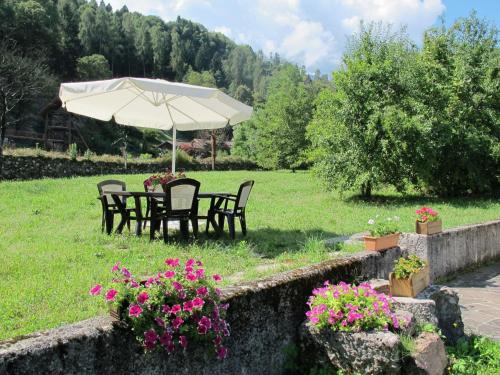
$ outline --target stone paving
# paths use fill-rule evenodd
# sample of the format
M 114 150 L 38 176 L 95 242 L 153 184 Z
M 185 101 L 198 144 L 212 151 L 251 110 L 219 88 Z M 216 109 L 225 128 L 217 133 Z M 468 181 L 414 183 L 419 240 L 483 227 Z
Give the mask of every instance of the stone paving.
M 469 273 L 465 273 L 445 284 L 455 289 L 459 295 L 459 302 L 462 313 L 462 317 L 465 327 L 466 333 L 474 333 L 486 336 L 500 342 L 500 262 L 498 262 L 481 268 Z

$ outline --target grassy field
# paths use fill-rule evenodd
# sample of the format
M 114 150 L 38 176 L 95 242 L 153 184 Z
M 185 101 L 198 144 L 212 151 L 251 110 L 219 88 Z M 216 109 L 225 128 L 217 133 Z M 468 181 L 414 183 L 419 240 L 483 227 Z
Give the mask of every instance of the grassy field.
M 239 233 L 236 242 L 229 241 L 226 236 L 218 241 L 202 237 L 197 243 L 174 243 L 166 245 L 161 241 L 150 243 L 147 236 L 136 238 L 125 231 L 123 236 L 108 236 L 100 232 L 101 207 L 97 199 L 96 183 L 106 177 L 72 178 L 0 183 L 0 251 L 2 262 L 0 270 L 0 340 L 84 319 L 106 312 L 101 300 L 93 299 L 86 293 L 92 284 L 108 281 L 110 267 L 117 261 L 124 263 L 136 274 L 150 274 L 161 268 L 165 257 L 194 257 L 204 261 L 208 271 L 220 273 L 226 277 L 226 283 L 249 279 L 323 260 L 331 256 L 331 250 L 322 245 L 321 239 L 366 230 L 368 219 L 377 215 L 399 215 L 402 221 L 402 231 L 412 231 L 414 224 L 414 210 L 424 204 L 429 204 L 442 213 L 445 228 L 500 218 L 500 202 L 484 199 L 441 200 L 399 195 L 389 191 L 381 192 L 372 202 L 365 202 L 353 197 L 346 197 L 342 200 L 331 193 L 325 192 L 317 180 L 307 172 L 195 172 L 188 175 L 202 182 L 201 191 L 236 191 L 241 181 L 252 177 L 256 183 L 249 202 L 247 219 L 250 232 L 244 242 Z M 125 180 L 130 190 L 141 190 L 145 175 L 105 176 Z

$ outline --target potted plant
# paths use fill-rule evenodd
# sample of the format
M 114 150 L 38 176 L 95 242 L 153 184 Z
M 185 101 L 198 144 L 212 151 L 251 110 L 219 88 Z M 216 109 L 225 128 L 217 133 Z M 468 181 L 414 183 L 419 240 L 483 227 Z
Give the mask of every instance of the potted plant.
M 94 296 L 102 294 L 109 306 L 112 317 L 134 332 L 137 340 L 146 351 L 156 350 L 161 348 L 169 353 L 185 349 L 193 343 L 201 343 L 213 347 L 215 355 L 220 359 L 224 359 L 229 352 L 223 345 L 223 339 L 229 335 L 229 328 L 224 316 L 229 305 L 220 302 L 221 291 L 214 284 L 222 280 L 219 275 L 207 276 L 201 262 L 190 258 L 184 265 L 177 259 L 165 259 L 167 269 L 154 276 L 140 280 L 135 278 L 128 269 L 117 263 L 112 269 L 113 277 L 111 286 L 105 291 L 102 285 L 98 284 L 91 288 L 89 293 Z
M 370 226 L 370 236 L 365 236 L 364 238 L 365 250 L 378 251 L 398 246 L 399 236 L 399 217 L 396 216 L 388 218 L 384 220 L 379 220 L 377 215 L 376 219 L 371 219 L 367 222 Z
M 416 224 L 416 233 L 421 234 L 430 235 L 442 232 L 442 222 L 439 216 L 438 212 L 429 207 L 423 207 L 415 211 L 417 215 Z
M 349 373 L 360 373 L 364 374 L 379 373 L 395 373 L 394 369 L 399 369 L 399 339 L 395 331 L 404 330 L 409 322 L 408 317 L 394 311 L 392 304 L 392 299 L 383 293 L 379 293 L 368 283 L 353 285 L 342 282 L 336 285 L 326 282 L 323 286 L 314 290 L 308 302 L 309 309 L 306 313 L 307 319 L 301 330 L 301 334 L 311 354 L 315 359 L 328 361 L 337 368 Z M 359 353 L 370 353 L 370 355 L 359 355 Z
M 411 255 L 405 258 L 399 258 L 395 263 L 394 271 L 389 275 L 390 291 L 393 296 L 410 297 L 414 297 L 430 284 L 429 268 L 425 261 L 415 255 Z
M 168 169 L 163 173 L 154 174 L 149 177 L 143 182 L 148 191 L 155 191 L 158 186 L 164 185 L 171 181 L 181 178 L 185 178 L 186 176 L 183 171 L 178 171 L 175 175 Z

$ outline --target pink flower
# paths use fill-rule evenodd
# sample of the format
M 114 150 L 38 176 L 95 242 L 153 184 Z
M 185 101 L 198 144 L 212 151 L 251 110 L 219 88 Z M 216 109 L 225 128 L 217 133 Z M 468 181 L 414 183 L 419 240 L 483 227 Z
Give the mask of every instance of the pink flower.
M 192 301 L 186 301 L 188 302 L 184 302 L 183 306 L 183 310 L 189 312 L 191 312 L 193 308 L 193 304 Z
M 195 260 L 193 259 L 189 259 L 186 263 L 186 267 L 191 266 L 193 266 L 195 264 Z
M 172 327 L 177 330 L 183 323 L 185 321 L 180 317 L 176 317 L 172 322 Z
M 207 288 L 203 286 L 204 287 L 200 287 L 197 289 L 196 290 L 197 295 L 202 296 L 204 296 L 208 294 L 208 290 Z
M 181 284 L 178 282 L 174 281 L 172 284 L 172 285 L 174 288 L 175 289 L 179 291 L 184 289 L 183 288 L 182 284 Z
M 192 300 L 192 304 L 194 308 L 202 308 L 205 302 L 204 301 L 202 298 L 197 297 Z
M 176 314 L 180 312 L 181 310 L 181 306 L 178 304 L 177 304 L 173 306 L 172 307 L 170 311 L 172 314 Z
M 98 284 L 95 285 L 95 286 L 90 289 L 89 294 L 93 296 L 99 295 L 100 294 L 102 289 L 102 285 Z
M 112 267 L 111 272 L 116 272 L 120 270 L 120 262 L 116 262 L 114 266 Z
M 197 279 L 197 278 L 194 274 L 190 273 L 189 272 L 186 276 L 187 280 L 192 281 L 196 281 Z
M 215 346 L 220 346 L 222 342 L 222 338 L 221 336 L 217 336 L 214 340 L 214 342 L 213 340 Z
M 172 335 L 170 333 L 166 332 L 164 332 L 161 336 L 159 340 L 162 345 L 166 346 L 170 343 L 172 342 Z
M 175 271 L 174 271 L 168 270 L 170 271 L 166 271 L 164 274 L 165 278 L 171 278 L 175 276 Z
M 179 264 L 179 259 L 177 258 L 174 259 L 170 258 L 168 259 L 166 259 L 165 262 L 168 266 L 173 267 L 177 267 Z
M 117 296 L 118 291 L 114 289 L 109 289 L 111 290 L 108 290 L 105 297 L 107 301 L 114 301 L 116 294 Z
M 158 335 L 154 329 L 150 329 L 144 333 L 144 338 L 146 342 L 149 342 L 156 343 L 157 340 L 158 342 L 159 337 Z
M 187 340 L 186 336 L 179 336 L 179 343 L 183 348 L 187 348 L 188 343 Z
M 193 267 L 191 266 L 186 266 L 185 269 L 186 272 L 189 273 L 193 271 Z
M 123 275 L 127 278 L 130 278 L 132 276 L 128 269 L 124 267 L 123 267 L 121 271 Z
M 137 300 L 139 304 L 144 304 L 149 298 L 149 296 L 147 292 L 142 292 L 137 296 Z
M 154 319 L 157 325 L 164 328 L 165 326 L 165 322 L 162 318 L 158 317 L 157 317 Z
M 227 358 L 228 354 L 228 349 L 224 347 L 220 346 L 221 347 L 217 348 L 217 355 L 218 359 L 222 360 L 226 358 Z
M 131 280 L 130 283 L 130 287 L 133 288 L 139 288 L 140 286 L 141 285 L 134 280 Z
M 206 317 L 208 316 L 204 316 L 200 319 L 199 324 L 206 326 L 209 330 L 212 326 L 210 318 Z
M 196 261 L 196 265 L 199 267 L 202 267 L 203 265 L 204 264 L 200 261 Z
M 219 282 L 223 279 L 222 278 L 219 274 L 214 274 L 212 277 L 214 281 Z
M 198 334 L 203 335 L 205 335 L 208 331 L 208 327 L 204 325 L 199 324 L 198 327 Z
M 170 306 L 169 306 L 165 304 L 165 305 L 162 306 L 162 311 L 164 314 L 168 314 L 172 311 L 171 310 Z
M 129 308 L 129 316 L 132 317 L 139 317 L 143 311 L 141 307 L 135 304 L 131 304 Z
M 195 271 L 196 277 L 200 279 L 204 277 L 204 271 L 205 273 L 204 269 L 200 269 L 202 268 L 198 269 Z

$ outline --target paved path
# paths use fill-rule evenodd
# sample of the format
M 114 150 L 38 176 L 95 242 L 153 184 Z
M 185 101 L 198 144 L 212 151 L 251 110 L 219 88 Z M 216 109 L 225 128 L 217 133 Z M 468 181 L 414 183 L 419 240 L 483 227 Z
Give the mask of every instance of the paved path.
M 490 337 L 496 341 L 500 341 L 500 262 L 486 266 L 472 272 L 461 275 L 446 284 L 456 290 L 459 295 L 462 317 L 466 331 Z

